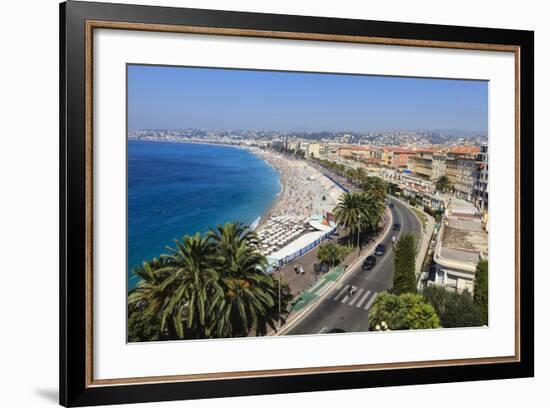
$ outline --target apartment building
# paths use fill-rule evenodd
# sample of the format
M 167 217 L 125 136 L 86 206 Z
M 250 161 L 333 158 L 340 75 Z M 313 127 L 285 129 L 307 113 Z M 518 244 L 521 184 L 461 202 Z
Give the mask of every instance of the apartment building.
M 418 152 L 414 157 L 412 163 L 413 167 L 412 169 L 415 174 L 420 178 L 428 180 L 432 180 L 432 153 L 422 152 Z
M 488 209 L 489 192 L 488 179 L 489 175 L 488 148 L 488 144 L 480 146 L 480 150 L 476 157 L 476 171 L 474 185 L 474 194 L 476 206 L 483 211 L 487 211 Z
M 446 155 L 443 153 L 435 153 L 432 158 L 432 180 L 436 181 L 446 173 Z
M 296 151 L 300 150 L 300 142 L 298 141 L 287 141 L 287 149 L 290 151 Z
M 305 152 L 306 152 L 307 157 L 319 158 L 320 157 L 321 145 L 318 143 L 309 143 Z
M 476 170 L 476 160 L 474 155 L 469 153 L 465 154 L 453 152 L 448 152 L 446 159 L 446 169 L 445 173 L 456 195 L 461 198 L 468 200 L 473 200 L 474 185 Z
M 408 161 L 409 157 L 415 154 L 414 152 L 406 149 L 392 148 L 386 148 L 388 147 L 382 149 L 381 162 L 382 165 L 396 169 L 403 168 L 407 168 Z
M 458 173 L 457 182 L 455 185 L 455 193 L 460 197 L 473 202 L 474 186 L 476 171 L 477 166 L 475 158 L 471 157 L 458 157 L 457 160 L 457 171 Z
M 339 148 L 338 157 L 345 158 L 367 159 L 371 157 L 371 148 L 364 146 L 343 146 Z
M 339 150 L 339 145 L 335 144 L 328 144 L 326 145 L 325 146 L 325 154 L 329 157 L 334 158 L 338 156 Z
M 425 179 L 434 181 L 445 174 L 446 162 L 446 158 L 444 154 L 432 151 L 419 151 L 414 156 L 412 162 L 412 171 L 418 176 Z

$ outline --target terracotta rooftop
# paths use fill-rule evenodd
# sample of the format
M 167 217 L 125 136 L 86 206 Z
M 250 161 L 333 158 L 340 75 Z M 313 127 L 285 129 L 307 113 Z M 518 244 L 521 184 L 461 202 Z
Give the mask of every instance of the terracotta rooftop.
M 450 153 L 461 154 L 475 154 L 479 152 L 479 148 L 476 146 L 457 146 L 459 147 L 454 147 L 449 150 Z

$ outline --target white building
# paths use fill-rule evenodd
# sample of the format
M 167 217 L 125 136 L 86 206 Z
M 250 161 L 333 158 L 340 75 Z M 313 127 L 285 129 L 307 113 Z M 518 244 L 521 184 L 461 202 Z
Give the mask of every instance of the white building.
M 431 283 L 459 293 L 467 290 L 473 293 L 477 262 L 488 257 L 488 235 L 483 226 L 482 220 L 478 211 L 473 204 L 459 199 L 453 198 L 447 210 L 438 236 L 434 254 L 434 261 L 436 265 L 436 272 L 435 281 Z

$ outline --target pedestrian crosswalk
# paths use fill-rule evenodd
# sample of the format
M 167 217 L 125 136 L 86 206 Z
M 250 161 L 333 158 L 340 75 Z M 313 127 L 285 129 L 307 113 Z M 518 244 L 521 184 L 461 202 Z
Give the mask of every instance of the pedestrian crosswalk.
M 352 295 L 349 294 L 350 285 L 344 285 L 340 283 L 337 286 L 336 296 L 335 294 L 331 300 L 353 307 L 365 310 L 369 310 L 372 305 L 377 297 L 377 293 L 367 289 L 363 288 L 356 288 L 356 292 Z
M 361 287 L 357 293 L 358 294 L 354 294 L 350 302 L 349 303 L 350 306 L 352 306 L 362 293 L 365 290 L 362 288 Z

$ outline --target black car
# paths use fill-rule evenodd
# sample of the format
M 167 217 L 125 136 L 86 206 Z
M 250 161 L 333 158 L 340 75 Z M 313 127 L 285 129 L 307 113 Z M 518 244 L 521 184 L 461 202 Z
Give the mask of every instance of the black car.
M 376 246 L 374 253 L 376 256 L 380 256 L 384 255 L 386 247 L 382 244 L 380 244 Z
M 334 329 L 330 329 L 325 332 L 325 333 L 329 334 L 338 333 L 346 333 L 346 331 L 342 329 L 338 328 L 332 328 Z
M 396 231 L 400 231 L 401 229 L 401 224 L 397 223 L 396 222 L 393 226 L 393 230 Z
M 371 255 L 367 257 L 363 263 L 362 268 L 364 270 L 369 270 L 373 268 L 376 264 L 376 257 Z
M 390 209 L 393 209 L 394 208 L 394 204 L 392 203 L 390 203 L 389 206 Z

